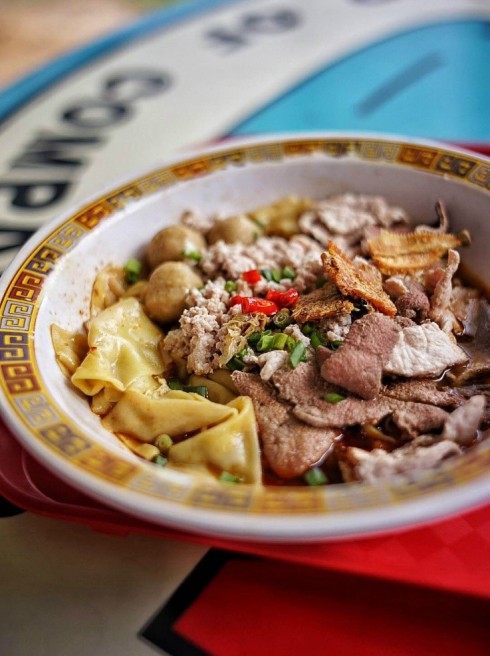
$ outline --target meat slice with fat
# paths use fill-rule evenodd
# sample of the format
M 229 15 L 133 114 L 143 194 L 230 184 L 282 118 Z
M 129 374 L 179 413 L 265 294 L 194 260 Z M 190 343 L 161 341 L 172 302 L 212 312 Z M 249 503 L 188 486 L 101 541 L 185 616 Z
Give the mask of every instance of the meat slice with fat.
M 381 388 L 381 383 L 384 367 L 388 361 L 398 338 L 401 328 L 395 321 L 379 313 L 369 314 L 354 322 L 345 340 L 339 350 L 326 359 L 321 368 L 321 376 L 330 383 L 337 385 L 365 399 L 371 399 L 377 396 Z
M 432 378 L 439 375 L 452 366 L 467 362 L 468 358 L 464 351 L 451 340 L 439 327 L 436 323 L 429 322 L 424 324 L 406 327 L 398 334 L 398 339 L 384 368 L 385 374 L 409 377 L 421 377 Z

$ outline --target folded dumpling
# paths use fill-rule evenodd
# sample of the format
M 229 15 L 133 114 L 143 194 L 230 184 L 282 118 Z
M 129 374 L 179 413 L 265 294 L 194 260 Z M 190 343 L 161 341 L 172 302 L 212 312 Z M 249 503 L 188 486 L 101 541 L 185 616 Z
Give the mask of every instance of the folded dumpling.
M 261 483 L 261 467 L 260 450 L 255 417 L 252 402 L 249 397 L 241 396 L 228 403 L 227 407 L 237 411 L 220 423 L 202 431 L 196 435 L 174 445 L 170 448 L 168 456 L 171 464 L 189 466 L 218 476 L 223 472 L 227 472 L 235 476 L 243 483 Z
M 155 438 L 164 433 L 173 438 L 184 435 L 222 422 L 239 411 L 233 407 L 211 402 L 198 394 L 179 391 L 170 391 L 164 395 L 144 393 L 134 389 L 130 389 L 123 394 L 121 398 L 103 420 L 104 427 L 114 432 L 127 434 L 144 442 L 152 442 Z
M 126 298 L 102 311 L 91 321 L 87 339 L 89 348 L 88 353 L 70 380 L 86 395 L 93 396 L 106 386 L 123 392 L 139 377 L 149 375 L 160 375 L 164 367 L 158 349 L 158 344 L 163 335 L 160 329 L 146 316 L 140 303 L 134 298 Z

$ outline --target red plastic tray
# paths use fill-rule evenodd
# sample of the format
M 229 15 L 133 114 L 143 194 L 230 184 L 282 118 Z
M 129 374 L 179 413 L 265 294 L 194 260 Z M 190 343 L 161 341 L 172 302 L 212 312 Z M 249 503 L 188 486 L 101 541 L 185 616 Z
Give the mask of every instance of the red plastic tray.
M 425 526 L 388 535 L 355 540 L 301 545 L 249 543 L 196 535 L 160 527 L 124 514 L 101 504 L 61 481 L 47 470 L 26 452 L 4 426 L 0 423 L 0 494 L 16 505 L 32 512 L 88 525 L 95 530 L 114 534 L 143 533 L 171 539 L 196 542 L 215 547 L 328 569 L 359 574 L 483 597 L 490 598 L 490 504 L 453 518 Z

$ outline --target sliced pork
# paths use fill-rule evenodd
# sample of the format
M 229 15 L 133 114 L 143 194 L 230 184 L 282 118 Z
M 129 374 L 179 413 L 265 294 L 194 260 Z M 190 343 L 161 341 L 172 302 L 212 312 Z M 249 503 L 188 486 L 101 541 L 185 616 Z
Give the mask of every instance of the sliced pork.
M 396 343 L 401 329 L 395 321 L 379 313 L 369 314 L 354 322 L 345 340 L 339 350 L 325 360 L 321 369 L 321 375 L 326 381 L 339 386 L 365 399 L 374 399 L 380 391 L 383 370 L 389 359 Z
M 317 463 L 330 448 L 339 431 L 331 428 L 327 429 L 319 429 L 306 425 L 290 414 L 290 405 L 278 400 L 272 390 L 256 374 L 249 374 L 237 371 L 232 374 L 233 381 L 240 393 L 251 397 L 260 434 L 264 455 L 271 469 L 279 476 L 285 479 L 290 479 L 300 476 Z
M 442 331 L 436 323 L 431 322 L 420 325 L 416 325 L 405 328 L 399 333 L 398 339 L 384 368 L 384 373 L 389 375 L 402 376 L 409 378 L 418 377 L 434 378 L 440 375 L 447 369 L 456 365 L 466 363 L 468 358 L 464 351 L 450 339 L 446 333 Z
M 477 435 L 477 431 L 484 415 L 486 404 L 486 397 L 482 395 L 476 395 L 471 398 L 449 415 L 442 431 L 442 439 L 451 440 L 461 445 L 467 445 L 474 441 Z
M 358 480 L 374 484 L 381 479 L 397 475 L 403 475 L 413 478 L 420 471 L 433 469 L 446 459 L 461 453 L 460 447 L 452 441 L 444 440 L 429 446 L 416 446 L 409 444 L 389 453 L 379 448 L 369 452 L 359 448 L 349 447 L 341 464 L 345 479 L 352 481 Z

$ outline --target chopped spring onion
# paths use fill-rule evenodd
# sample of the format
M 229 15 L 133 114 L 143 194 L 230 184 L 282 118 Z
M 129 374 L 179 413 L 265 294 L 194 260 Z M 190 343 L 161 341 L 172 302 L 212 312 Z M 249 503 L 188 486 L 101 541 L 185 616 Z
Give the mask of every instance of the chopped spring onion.
M 325 394 L 324 399 L 324 400 L 328 402 L 328 403 L 335 404 L 341 401 L 345 400 L 345 396 L 341 394 L 333 392 Z
M 256 350 L 259 352 L 265 352 L 271 350 L 274 338 L 274 336 L 263 333 L 261 337 L 256 346 Z
M 134 258 L 130 258 L 126 263 L 124 268 L 126 280 L 130 285 L 138 281 L 140 277 L 142 268 L 142 263 L 138 260 Z
M 292 368 L 296 368 L 306 355 L 306 351 L 305 347 L 302 342 L 298 341 L 291 352 L 289 358 L 289 362 Z
M 279 283 L 280 282 L 282 278 L 282 274 L 281 270 L 277 269 L 273 269 L 272 272 L 272 280 L 277 283 Z
M 328 483 L 328 479 L 324 472 L 318 467 L 314 467 L 305 473 L 303 477 L 306 483 L 311 486 L 324 485 Z
M 225 282 L 224 289 L 229 293 L 235 292 L 237 288 L 237 284 L 235 281 L 229 280 Z
M 278 269 L 265 269 L 260 271 L 262 275 L 267 281 L 271 282 L 271 281 L 279 283 L 281 281 L 282 277 L 282 271 Z
M 296 275 L 295 271 L 290 267 L 289 266 L 285 266 L 282 272 L 282 278 L 285 279 L 294 279 Z
M 248 338 L 248 344 L 253 347 L 256 346 L 261 338 L 262 334 L 261 332 L 253 332 Z
M 244 369 L 245 365 L 245 364 L 239 357 L 235 356 L 234 356 L 227 362 L 226 366 L 228 370 L 233 371 L 240 371 Z
M 173 445 L 173 441 L 171 437 L 167 434 L 162 434 L 156 437 L 153 443 L 159 449 L 161 453 L 166 453 L 171 446 Z
M 284 333 L 279 333 L 273 336 L 272 349 L 280 349 L 278 350 L 284 349 L 287 343 L 288 336 Z
M 301 329 L 302 333 L 306 336 L 309 336 L 315 329 L 313 324 L 309 322 L 307 322 L 302 325 Z
M 326 344 L 326 342 L 324 338 L 319 331 L 315 329 L 311 334 L 310 339 L 311 346 L 316 350 L 319 346 L 322 346 Z
M 157 454 L 152 460 L 153 463 L 159 466 L 165 467 L 168 463 L 168 459 L 160 454 Z
M 172 390 L 182 390 L 185 388 L 184 387 L 180 380 L 173 378 L 168 381 L 168 387 Z
M 342 345 L 343 341 L 341 340 L 336 340 L 329 343 L 328 346 L 331 350 L 336 351 Z
M 241 478 L 229 472 L 225 471 L 223 471 L 218 479 L 223 482 L 233 483 L 237 483 L 241 482 Z
M 206 386 L 186 386 L 184 389 L 185 392 L 198 394 L 206 398 L 208 397 L 208 391 Z
M 183 253 L 184 258 L 193 260 L 197 262 L 201 261 L 201 253 L 193 248 L 191 247 L 193 246 L 187 245 Z
M 285 327 L 291 323 L 291 319 L 290 312 L 287 308 L 282 308 L 273 318 L 273 322 L 277 327 L 281 328 Z

